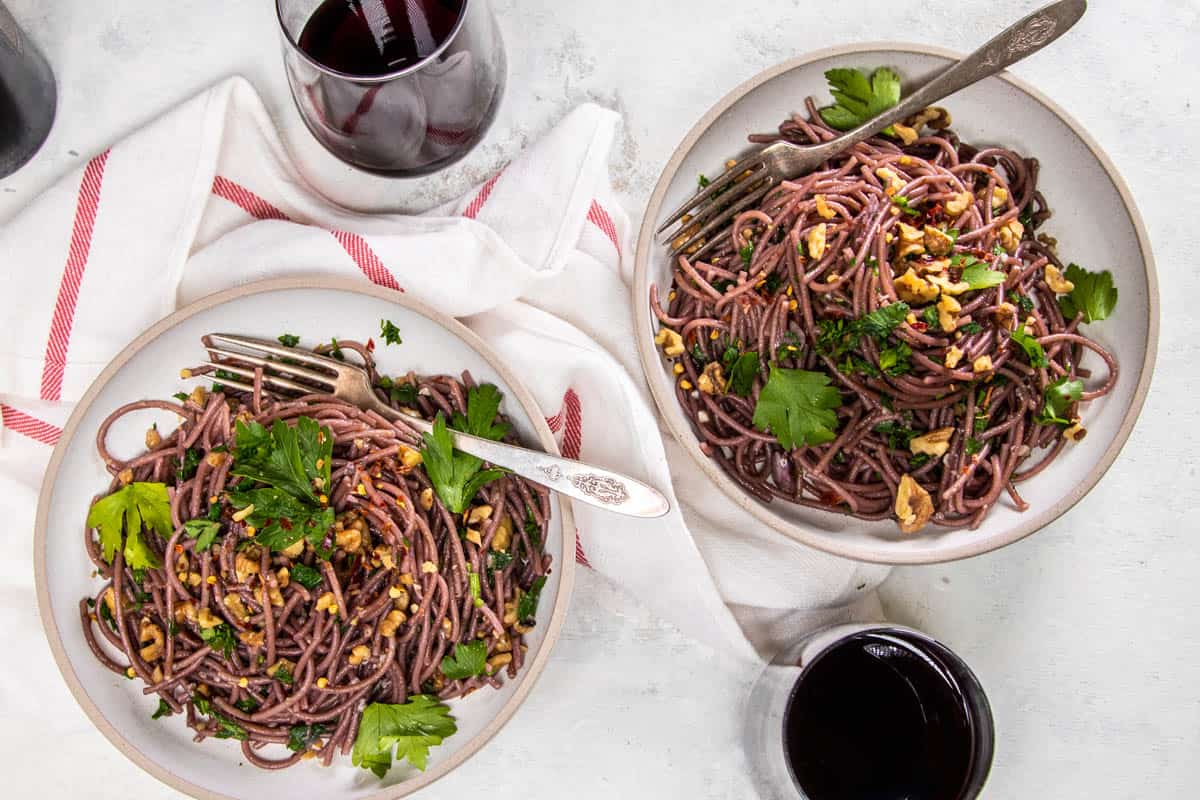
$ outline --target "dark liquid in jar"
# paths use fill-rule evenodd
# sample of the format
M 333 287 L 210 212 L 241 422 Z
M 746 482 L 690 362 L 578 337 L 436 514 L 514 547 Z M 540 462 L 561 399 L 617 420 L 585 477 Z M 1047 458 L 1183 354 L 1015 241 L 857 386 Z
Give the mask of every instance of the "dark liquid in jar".
M 956 800 L 961 797 L 973 765 L 976 734 L 969 705 L 954 674 L 938 656 L 917 640 L 910 641 L 896 632 L 867 632 L 850 638 L 818 656 L 794 688 L 784 718 L 784 747 L 795 779 L 810 800 Z
M 312 58 L 327 67 L 343 73 L 367 77 L 386 75 L 417 63 L 437 50 L 452 33 L 463 8 L 463 0 L 325 0 L 306 23 L 299 40 L 299 47 Z

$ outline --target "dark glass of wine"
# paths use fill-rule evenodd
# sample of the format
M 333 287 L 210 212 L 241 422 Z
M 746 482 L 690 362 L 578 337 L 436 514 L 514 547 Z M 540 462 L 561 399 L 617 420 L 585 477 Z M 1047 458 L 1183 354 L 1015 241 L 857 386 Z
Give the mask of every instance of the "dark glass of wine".
M 24 34 L 4 5 L 0 2 L 0 178 L 6 177 L 27 162 L 38 150 L 50 131 L 56 112 L 56 85 L 50 66 Z
M 819 630 L 783 652 L 768 666 L 753 690 L 749 704 L 746 743 L 758 789 L 765 800 L 974 800 L 981 792 L 992 762 L 994 735 L 991 710 L 980 683 L 967 665 L 944 645 L 912 629 L 886 625 L 852 625 Z
M 277 0 L 277 10 L 284 37 L 284 60 L 293 97 L 307 127 L 332 154 L 355 167 L 386 176 L 415 176 L 436 171 L 463 157 L 483 138 L 497 111 L 506 79 L 506 60 L 502 40 L 486 0 Z

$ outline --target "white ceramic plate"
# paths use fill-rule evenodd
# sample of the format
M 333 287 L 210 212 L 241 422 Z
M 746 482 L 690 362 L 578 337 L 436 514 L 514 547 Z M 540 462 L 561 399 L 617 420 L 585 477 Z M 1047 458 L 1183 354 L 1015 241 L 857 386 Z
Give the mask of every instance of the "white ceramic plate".
M 498 691 L 482 690 L 450 703 L 459 731 L 431 752 L 427 771 L 417 772 L 402 761 L 383 781 L 339 757 L 328 770 L 306 761 L 282 771 L 264 771 L 244 763 L 238 742 L 210 739 L 197 746 L 181 718 L 150 720 L 157 701 L 141 694 L 142 682 L 123 680 L 96 662 L 81 633 L 78 600 L 97 591 L 91 564 L 82 547 L 83 524 L 93 495 L 109 480 L 93 443 L 98 425 L 116 407 L 136 399 L 168 397 L 185 387 L 178 370 L 203 359 L 199 336 L 211 332 L 231 332 L 273 338 L 283 332 L 296 333 L 309 346 L 334 336 L 363 339 L 378 332 L 379 319 L 392 319 L 403 333 L 403 345 L 379 347 L 375 356 L 382 372 L 457 373 L 468 369 L 478 381 L 495 383 L 504 394 L 503 409 L 524 441 L 557 453 L 554 440 L 531 396 L 483 341 L 458 323 L 396 293 L 349 281 L 286 280 L 258 283 L 210 296 L 165 318 L 133 342 L 100 375 L 76 408 L 51 459 L 38 509 L 35 552 L 39 609 L 56 661 L 76 699 L 105 736 L 130 759 L 164 782 L 195 797 L 247 800 L 269 797 L 361 799 L 398 798 L 445 775 L 482 747 L 521 705 L 546 661 L 565 616 L 573 578 L 573 528 L 567 503 L 557 502 L 545 546 L 554 566 L 542 593 L 538 625 L 529 636 L 527 660 L 520 674 Z M 160 430 L 172 430 L 179 420 L 173 415 L 149 412 L 128 417 L 115 424 L 108 439 L 118 456 L 142 451 L 145 428 L 157 417 Z
M 668 163 L 651 198 L 639 237 L 633 294 L 639 354 L 654 397 L 672 433 L 718 487 L 763 522 L 786 536 L 822 550 L 860 560 L 894 564 L 939 562 L 975 555 L 1012 543 L 1053 521 L 1081 499 L 1098 481 L 1117 456 L 1141 408 L 1154 365 L 1158 328 L 1157 282 L 1148 237 L 1128 189 L 1096 142 L 1067 114 L 1034 89 L 1004 72 L 944 100 L 964 141 L 977 145 L 1000 144 L 1041 160 L 1040 186 L 1055 213 L 1043 230 L 1058 238 L 1063 257 L 1094 269 L 1111 269 L 1121 296 L 1114 316 L 1089 327 L 1087 333 L 1115 354 L 1122 372 L 1114 392 L 1086 407 L 1087 438 L 1066 449 L 1042 475 L 1020 487 L 1031 509 L 1021 514 L 1003 496 L 979 530 L 946 530 L 930 526 L 916 536 L 902 535 L 892 521 L 866 522 L 844 515 L 779 502 L 763 503 L 742 490 L 699 450 L 699 442 L 674 397 L 674 379 L 652 341 L 657 326 L 648 304 L 649 285 L 657 284 L 663 297 L 672 282 L 668 251 L 654 242 L 652 233 L 664 216 L 695 192 L 698 174 L 719 175 L 725 161 L 748 149 L 747 134 L 773 131 L 792 111 L 804 111 L 804 99 L 812 94 L 820 105 L 831 103 L 823 73 L 832 67 L 895 67 L 909 88 L 924 82 L 959 55 L 947 50 L 897 43 L 873 43 L 820 51 L 770 68 L 727 94 L 692 128 Z M 1090 352 L 1084 366 L 1104 365 Z

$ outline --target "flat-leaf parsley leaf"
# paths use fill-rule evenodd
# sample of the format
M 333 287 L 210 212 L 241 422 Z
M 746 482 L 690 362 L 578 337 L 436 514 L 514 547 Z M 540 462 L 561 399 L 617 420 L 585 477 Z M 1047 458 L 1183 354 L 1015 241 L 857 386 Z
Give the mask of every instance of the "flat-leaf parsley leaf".
M 835 410 L 841 406 L 842 400 L 838 390 L 830 384 L 830 377 L 825 373 L 771 366 L 769 379 L 761 391 L 753 416 L 754 425 L 759 430 L 772 432 L 787 450 L 824 443 L 835 440 L 838 421 Z
M 1067 295 L 1059 298 L 1059 305 L 1066 320 L 1073 320 L 1078 313 L 1083 312 L 1083 323 L 1096 322 L 1107 318 L 1113 311 L 1118 299 L 1118 290 L 1114 287 L 1111 273 L 1106 270 L 1095 274 L 1073 263 L 1066 268 L 1065 278 L 1074 284 L 1074 289 Z
M 103 556 L 107 562 L 112 563 L 117 550 L 123 546 L 126 565 L 133 569 L 157 568 L 160 560 L 142 538 L 143 526 L 155 532 L 164 540 L 170 537 L 173 530 L 169 497 L 165 483 L 134 482 L 96 502 L 89 511 L 87 526 L 98 529 Z
M 449 714 L 449 707 L 429 695 L 413 695 L 406 704 L 371 703 L 363 711 L 352 753 L 352 763 L 375 773 L 378 777 L 383 778 L 392 765 L 393 748 L 397 759 L 405 759 L 422 772 L 426 768 L 430 747 L 438 745 L 458 731 L 455 721 Z
M 819 110 L 824 123 L 837 130 L 850 130 L 897 104 L 901 95 L 901 83 L 899 75 L 891 69 L 885 68 L 876 69 L 869 78 L 861 70 L 840 68 L 829 70 L 824 73 L 836 104 Z M 895 133 L 890 126 L 882 132 L 890 137 Z

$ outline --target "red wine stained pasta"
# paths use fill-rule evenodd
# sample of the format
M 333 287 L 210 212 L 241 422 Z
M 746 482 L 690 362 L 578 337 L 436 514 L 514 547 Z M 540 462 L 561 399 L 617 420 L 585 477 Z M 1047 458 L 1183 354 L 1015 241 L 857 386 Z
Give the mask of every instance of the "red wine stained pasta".
M 448 735 L 456 728 L 440 701 L 499 685 L 521 669 L 540 591 L 552 564 L 543 548 L 551 511 L 548 491 L 445 447 L 459 477 L 472 475 L 468 487 L 442 485 L 446 475 L 425 462 L 436 445 L 407 426 L 323 395 L 285 400 L 217 388 L 178 395 L 180 402 L 140 401 L 118 408 L 100 427 L 96 444 L 113 480 L 90 513 L 83 541 L 103 584 L 78 606 L 87 640 L 97 659 L 115 673 L 141 682 L 143 693 L 159 700 L 156 718 L 180 715 L 200 739 L 237 738 L 248 762 L 274 770 L 313 757 L 328 765 L 336 754 L 351 754 L 382 776 L 392 759 L 358 734 L 363 715 L 380 704 L 438 716 L 432 729 Z M 482 424 L 490 437 L 513 439 L 497 410 L 501 399 L 494 387 L 444 375 L 390 379 L 375 374 L 369 347 L 341 341 L 342 350 L 359 352 L 371 372 L 381 398 L 456 427 Z M 145 452 L 127 460 L 114 456 L 105 441 L 113 421 L 144 409 L 174 411 L 183 421 L 169 435 L 147 430 Z
M 1080 327 L 1106 317 L 1117 297 L 1109 275 L 1062 263 L 1055 240 L 1037 233 L 1051 213 L 1037 185 L 1039 163 L 1000 146 L 977 149 L 959 141 L 944 110 L 930 108 L 898 130 L 904 139 L 879 136 L 854 146 L 813 173 L 781 184 L 733 220 L 732 230 L 716 243 L 702 242 L 678 260 L 667 297 L 651 287 L 650 304 L 661 325 L 658 338 L 676 373 L 676 396 L 708 454 L 744 489 L 766 502 L 776 499 L 848 513 L 863 519 L 895 518 L 908 534 L 931 522 L 944 527 L 977 527 L 1003 494 L 1021 511 L 1027 507 L 1017 487 L 1045 469 L 1064 449 L 1085 434 L 1079 404 L 1110 393 L 1119 376 L 1115 359 Z M 809 99 L 807 117 L 796 115 L 781 124 L 778 134 L 752 137 L 752 141 L 822 142 L 836 136 Z M 1105 375 L 1086 389 L 1080 362 L 1089 351 L 1104 365 Z

